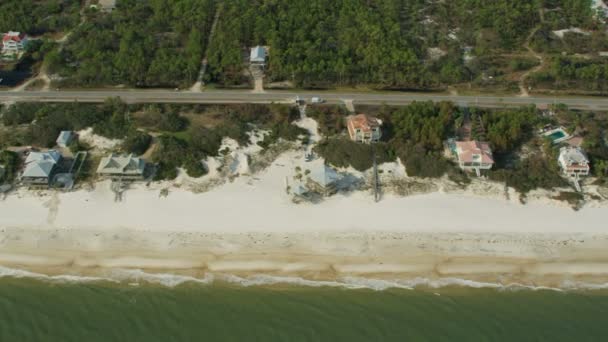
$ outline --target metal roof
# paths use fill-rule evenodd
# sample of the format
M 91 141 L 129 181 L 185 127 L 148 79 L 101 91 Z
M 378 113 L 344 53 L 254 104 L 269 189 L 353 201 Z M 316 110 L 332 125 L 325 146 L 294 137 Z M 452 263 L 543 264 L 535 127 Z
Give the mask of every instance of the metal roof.
M 45 152 L 30 152 L 25 162 L 25 168 L 22 174 L 22 177 L 31 178 L 48 178 L 56 165 L 60 161 L 61 157 L 58 151 L 53 150 Z
M 250 60 L 252 62 L 258 62 L 262 63 L 266 61 L 266 49 L 261 46 L 257 46 L 251 49 Z

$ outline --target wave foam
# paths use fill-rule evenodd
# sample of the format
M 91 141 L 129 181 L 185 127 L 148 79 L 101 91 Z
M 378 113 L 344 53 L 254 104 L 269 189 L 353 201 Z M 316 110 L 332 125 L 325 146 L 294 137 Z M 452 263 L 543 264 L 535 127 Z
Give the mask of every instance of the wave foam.
M 48 275 L 0 266 L 0 278 L 27 278 L 52 282 L 82 283 L 101 282 L 126 283 L 132 286 L 142 283 L 155 284 L 171 288 L 186 283 L 196 283 L 204 285 L 210 285 L 216 282 L 222 282 L 247 287 L 281 285 L 287 285 L 309 287 L 331 287 L 349 289 L 366 289 L 380 291 L 391 289 L 405 289 L 412 290 L 418 288 L 438 289 L 448 287 L 483 288 L 501 290 L 550 290 L 554 291 L 575 290 L 608 290 L 608 283 L 586 283 L 570 281 L 565 281 L 557 288 L 514 283 L 506 284 L 487 282 L 481 282 L 458 278 L 440 278 L 436 279 L 422 278 L 388 280 L 358 277 L 344 277 L 333 281 L 329 280 L 312 280 L 299 277 L 275 276 L 262 274 L 245 277 L 229 274 L 217 274 L 207 273 L 201 278 L 183 275 L 164 273 L 149 273 L 139 269 L 110 269 L 104 277 L 98 277 L 74 275 Z
M 38 273 L 32 272 L 25 270 L 16 269 L 0 266 L 0 278 L 10 277 L 13 278 L 27 278 L 47 281 L 60 282 L 77 283 L 100 282 L 108 281 L 111 282 L 119 282 L 115 279 L 109 278 L 95 277 L 75 275 L 49 275 Z
M 199 278 L 188 276 L 174 274 L 160 273 L 148 273 L 138 269 L 114 269 L 109 272 L 109 277 L 120 282 L 145 282 L 153 284 L 156 284 L 168 287 L 174 287 L 188 282 L 206 284 L 211 284 L 214 280 L 213 274 L 206 274 L 204 278 Z

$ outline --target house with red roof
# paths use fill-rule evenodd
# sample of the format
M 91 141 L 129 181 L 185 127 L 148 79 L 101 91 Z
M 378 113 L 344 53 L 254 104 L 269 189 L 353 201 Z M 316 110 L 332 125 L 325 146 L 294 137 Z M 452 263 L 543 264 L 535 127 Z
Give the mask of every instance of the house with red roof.
M 488 143 L 476 141 L 457 141 L 454 145 L 454 150 L 460 169 L 467 171 L 475 171 L 478 177 L 480 176 L 481 170 L 489 170 L 494 166 L 494 161 L 491 148 Z
M 7 33 L 3 34 L 2 43 L 2 54 L 7 54 L 12 55 L 17 54 L 24 51 L 28 41 L 27 36 L 23 33 L 10 31 Z
M 351 115 L 347 117 L 347 126 L 350 138 L 354 141 L 364 143 L 372 143 L 380 141 L 382 134 L 381 129 L 382 121 L 374 117 L 369 116 L 365 114 L 359 114 L 357 115 Z

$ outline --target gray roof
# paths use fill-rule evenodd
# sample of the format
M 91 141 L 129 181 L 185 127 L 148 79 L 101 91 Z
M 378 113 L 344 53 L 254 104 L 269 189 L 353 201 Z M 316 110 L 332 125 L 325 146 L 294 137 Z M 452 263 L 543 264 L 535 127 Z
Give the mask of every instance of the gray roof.
M 112 154 L 110 156 L 102 158 L 102 159 L 96 173 L 103 174 L 108 174 L 137 175 L 143 175 L 145 167 L 145 163 L 143 159 L 131 156 L 133 155 L 124 156 Z
M 56 143 L 60 146 L 65 146 L 69 144 L 72 139 L 73 135 L 73 132 L 71 131 L 62 131 L 56 141 Z
M 309 191 L 306 187 L 300 184 L 298 184 L 293 188 L 292 193 L 297 196 L 302 196 L 308 193 Z
M 56 150 L 50 150 L 46 152 L 30 152 L 25 162 L 25 168 L 22 174 L 22 177 L 31 178 L 48 178 L 56 165 L 61 159 L 61 155 Z
M 330 167 L 326 165 L 321 166 L 313 169 L 309 175 L 309 178 L 320 186 L 325 187 L 332 185 L 340 179 L 340 177 L 336 171 Z
M 264 47 L 260 46 L 257 46 L 251 49 L 250 60 L 252 62 L 265 62 L 266 58 L 266 51 Z

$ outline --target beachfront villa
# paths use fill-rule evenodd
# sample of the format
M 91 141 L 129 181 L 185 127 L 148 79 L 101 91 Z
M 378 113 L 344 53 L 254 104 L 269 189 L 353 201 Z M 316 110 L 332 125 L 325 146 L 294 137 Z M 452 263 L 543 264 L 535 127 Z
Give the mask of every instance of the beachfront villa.
M 73 140 L 75 136 L 74 132 L 70 131 L 62 131 L 58 137 L 56 141 L 57 146 L 61 148 L 67 148 L 69 145 Z
M 338 188 L 337 184 L 341 177 L 339 175 L 335 170 L 328 166 L 323 164 L 311 170 L 307 177 L 305 185 L 307 189 L 311 191 L 319 194 L 325 196 L 330 196 L 338 192 Z
M 27 45 L 28 40 L 26 35 L 23 33 L 11 31 L 7 33 L 3 34 L 2 43 L 2 54 L 9 55 L 15 55 L 20 53 L 24 51 Z
M 252 48 L 251 47 L 250 56 L 250 63 L 251 65 L 255 65 L 264 66 L 266 63 L 267 53 L 265 47 L 261 46 L 257 46 Z
M 131 181 L 143 180 L 146 164 L 144 160 L 140 158 L 134 157 L 131 155 L 126 156 L 122 155 L 110 154 L 112 155 L 102 158 L 97 170 L 97 174 L 102 177 L 114 180 Z
M 21 182 L 26 185 L 31 186 L 49 186 L 52 179 L 57 169 L 58 163 L 61 161 L 62 157 L 60 153 L 54 150 L 50 150 L 45 152 L 30 152 L 25 161 L 25 167 L 21 175 Z
M 590 171 L 590 166 L 589 161 L 585 153 L 582 149 L 578 147 L 567 146 L 560 149 L 560 153 L 558 158 L 558 162 L 563 174 L 567 177 L 577 179 L 582 176 L 588 176 Z
M 458 141 L 453 143 L 453 152 L 457 159 L 459 167 L 463 170 L 468 171 L 475 171 L 478 178 L 481 174 L 481 170 L 489 170 L 493 167 L 494 161 L 491 149 L 488 143 L 476 141 Z
M 369 116 L 365 114 L 360 114 L 356 115 L 347 116 L 347 127 L 351 140 L 362 143 L 374 143 L 379 141 L 382 135 L 381 129 L 382 121 L 374 117 Z

